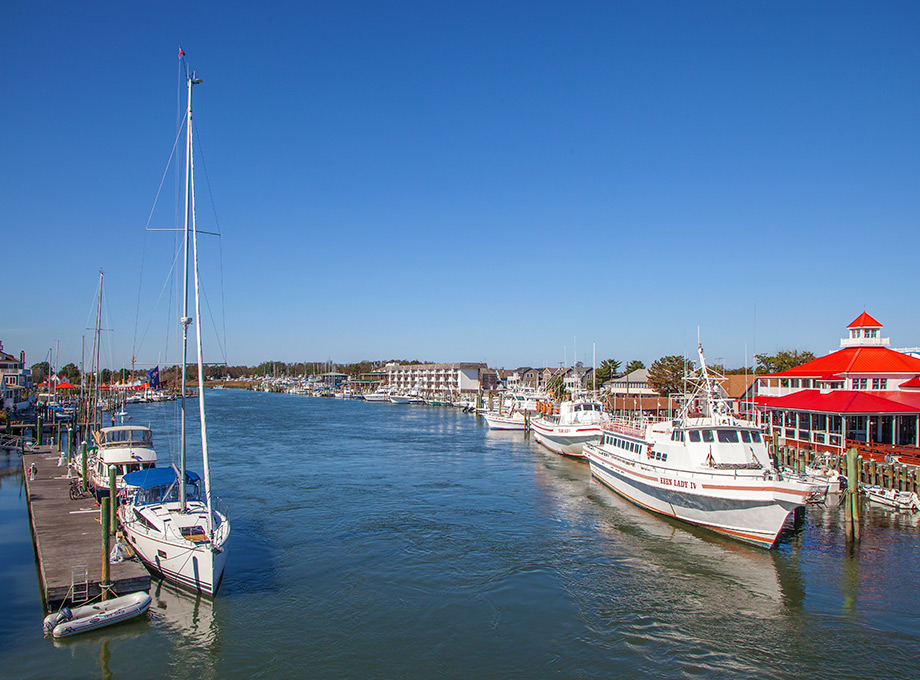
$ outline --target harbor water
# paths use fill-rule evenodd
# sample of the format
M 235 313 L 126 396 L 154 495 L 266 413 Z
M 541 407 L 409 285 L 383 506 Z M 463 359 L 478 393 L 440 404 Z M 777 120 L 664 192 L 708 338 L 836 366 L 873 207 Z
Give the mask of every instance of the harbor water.
M 861 544 L 852 552 L 845 546 L 841 510 L 820 506 L 808 507 L 803 525 L 771 551 L 746 546 L 639 510 L 591 479 L 588 465 L 551 454 L 518 432 L 491 432 L 479 418 L 456 409 L 349 401 L 227 390 L 207 390 L 212 486 L 231 508 L 231 552 L 221 591 L 212 603 L 155 583 L 148 617 L 58 643 L 41 636 L 41 608 L 18 456 L 0 456 L 0 574 L 0 659 L 3 678 L 688 678 L 770 678 L 915 677 L 920 643 L 920 518 L 865 506 Z M 175 455 L 173 403 L 128 406 L 134 424 L 151 424 L 162 465 Z M 193 431 L 190 468 L 200 470 L 200 446 Z

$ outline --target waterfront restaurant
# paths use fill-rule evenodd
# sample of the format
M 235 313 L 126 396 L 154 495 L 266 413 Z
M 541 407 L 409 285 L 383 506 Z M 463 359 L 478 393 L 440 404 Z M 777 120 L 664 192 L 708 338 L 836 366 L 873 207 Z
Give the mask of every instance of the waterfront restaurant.
M 920 358 L 912 354 L 918 350 L 894 350 L 889 348 L 889 339 L 879 336 L 883 325 L 865 312 L 847 326 L 848 336 L 841 340 L 841 349 L 783 372 L 757 376 L 758 385 L 753 410 L 760 415 L 781 444 L 820 451 L 839 452 L 853 445 L 861 446 L 886 445 L 902 448 L 915 455 L 920 444 Z

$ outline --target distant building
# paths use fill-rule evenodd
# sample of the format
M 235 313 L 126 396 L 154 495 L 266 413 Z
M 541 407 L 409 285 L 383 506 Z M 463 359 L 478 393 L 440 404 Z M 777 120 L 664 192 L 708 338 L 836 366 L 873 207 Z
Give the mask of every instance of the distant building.
M 447 363 L 445 364 L 388 365 L 384 368 L 387 373 L 387 382 L 391 389 L 395 389 L 400 392 L 407 392 L 414 389 L 422 393 L 439 392 L 464 393 L 477 393 L 481 388 L 480 384 L 481 373 L 487 375 L 486 382 L 495 382 L 495 373 L 489 369 L 485 363 Z
M 30 402 L 23 396 L 33 387 L 31 370 L 25 367 L 25 354 L 23 350 L 18 358 L 3 351 L 3 345 L 0 341 L 0 405 L 4 410 L 11 411 L 25 408 Z
M 625 396 L 623 395 L 644 396 L 658 396 L 656 391 L 649 387 L 648 382 L 648 368 L 637 369 L 626 375 L 619 378 L 611 379 L 604 383 L 604 388 L 612 395 Z
M 719 384 L 719 388 L 723 397 L 732 405 L 734 413 L 738 414 L 743 410 L 747 408 L 745 405 L 750 403 L 755 396 L 756 386 L 755 376 L 752 374 L 734 374 L 725 376 L 725 380 Z
M 848 336 L 840 341 L 841 349 L 783 372 L 757 376 L 757 396 L 753 399 L 754 407 L 760 412 L 775 435 L 788 445 L 822 450 L 839 451 L 847 447 L 849 442 L 915 447 L 920 446 L 920 358 L 888 348 L 889 339 L 879 336 L 883 325 L 865 312 L 847 326 Z

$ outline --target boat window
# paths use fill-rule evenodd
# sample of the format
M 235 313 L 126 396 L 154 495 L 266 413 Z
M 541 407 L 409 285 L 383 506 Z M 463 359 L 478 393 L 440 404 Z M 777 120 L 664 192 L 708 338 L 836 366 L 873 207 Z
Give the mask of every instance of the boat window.
M 696 430 L 690 430 L 688 434 L 689 434 L 689 440 L 692 442 L 700 442 L 700 432 Z
M 751 432 L 751 435 L 753 442 L 757 443 L 761 443 L 761 436 L 759 432 Z
M 721 429 L 717 431 L 718 435 L 719 442 L 724 443 L 738 443 L 739 441 L 738 431 L 734 430 L 721 430 Z
M 750 443 L 751 441 L 751 434 L 749 431 L 743 430 L 740 433 L 742 442 L 746 443 Z
M 667 459 L 668 454 L 667 453 L 663 453 L 662 456 L 662 461 L 666 461 Z
M 712 430 L 702 430 L 701 433 L 703 442 L 710 443 L 714 442 L 714 436 Z

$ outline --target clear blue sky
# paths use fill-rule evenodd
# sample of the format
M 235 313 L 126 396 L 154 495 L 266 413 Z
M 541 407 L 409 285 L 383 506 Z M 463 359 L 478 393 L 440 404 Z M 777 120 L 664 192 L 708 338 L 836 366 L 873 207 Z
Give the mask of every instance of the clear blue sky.
M 823 354 L 837 344 L 845 326 L 865 309 L 882 322 L 894 346 L 920 346 L 916 258 L 920 247 L 920 3 L 825 2 L 365 2 L 14 3 L 6 5 L 1 27 L 0 192 L 4 288 L 0 306 L 0 337 L 6 350 L 39 362 L 60 343 L 60 363 L 79 362 L 81 337 L 91 319 L 99 269 L 106 274 L 106 363 L 116 368 L 129 361 L 137 334 L 144 363 L 175 347 L 152 308 L 170 264 L 171 235 L 143 233 L 175 136 L 179 45 L 205 84 L 196 89 L 195 110 L 208 176 L 198 175 L 201 228 L 213 228 L 212 197 L 223 239 L 206 239 L 202 271 L 230 363 L 409 358 L 436 361 L 487 361 L 491 366 L 552 365 L 579 355 L 644 360 L 694 351 L 698 325 L 708 354 L 738 367 L 750 353 L 797 348 Z M 155 226 L 173 226 L 175 181 L 168 179 L 154 218 Z M 206 336 L 206 354 L 222 356 Z M 223 262 L 222 290 L 215 252 Z

